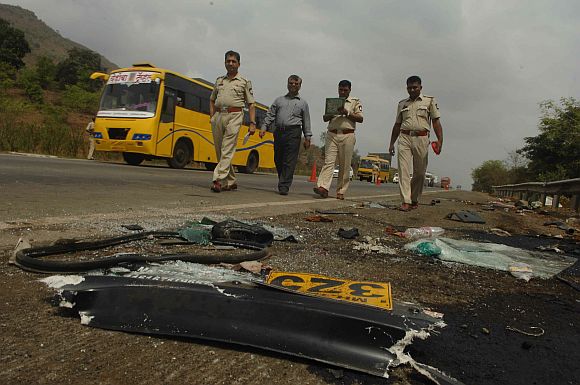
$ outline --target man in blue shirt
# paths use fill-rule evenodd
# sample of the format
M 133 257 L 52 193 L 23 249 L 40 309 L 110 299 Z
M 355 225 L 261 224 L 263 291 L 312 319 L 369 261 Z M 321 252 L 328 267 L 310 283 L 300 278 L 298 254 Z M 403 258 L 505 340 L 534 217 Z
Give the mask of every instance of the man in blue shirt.
M 274 136 L 274 159 L 279 179 L 278 186 L 279 195 L 288 195 L 289 190 L 293 180 L 293 176 L 298 158 L 302 134 L 304 134 L 304 148 L 309 149 L 312 137 L 308 103 L 298 94 L 303 80 L 298 75 L 291 75 L 288 79 L 287 87 L 288 93 L 275 99 L 268 111 L 261 127 L 260 137 L 263 137 L 267 130 L 272 131 Z

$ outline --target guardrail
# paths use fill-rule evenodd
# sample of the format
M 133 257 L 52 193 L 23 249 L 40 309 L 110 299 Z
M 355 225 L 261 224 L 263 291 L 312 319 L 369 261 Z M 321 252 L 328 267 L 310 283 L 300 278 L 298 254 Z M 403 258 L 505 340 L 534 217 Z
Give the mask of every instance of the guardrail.
M 558 209 L 561 197 L 564 196 L 570 197 L 570 208 L 578 212 L 580 208 L 580 178 L 571 179 L 551 182 L 532 182 L 516 184 L 496 186 L 492 186 L 495 194 L 501 197 L 513 197 L 517 195 L 519 199 L 526 200 L 530 200 L 530 198 L 539 197 L 539 199 L 531 199 L 538 200 L 545 206 L 547 197 L 552 196 L 552 208 Z

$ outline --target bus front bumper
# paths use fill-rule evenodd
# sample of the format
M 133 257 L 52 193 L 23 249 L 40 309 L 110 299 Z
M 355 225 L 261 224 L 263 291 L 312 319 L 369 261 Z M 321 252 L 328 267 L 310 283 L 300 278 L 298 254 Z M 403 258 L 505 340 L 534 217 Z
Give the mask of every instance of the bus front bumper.
M 154 144 L 150 141 L 137 141 L 115 140 L 108 140 L 96 139 L 95 142 L 97 151 L 114 152 L 129 152 L 150 154 L 154 153 Z

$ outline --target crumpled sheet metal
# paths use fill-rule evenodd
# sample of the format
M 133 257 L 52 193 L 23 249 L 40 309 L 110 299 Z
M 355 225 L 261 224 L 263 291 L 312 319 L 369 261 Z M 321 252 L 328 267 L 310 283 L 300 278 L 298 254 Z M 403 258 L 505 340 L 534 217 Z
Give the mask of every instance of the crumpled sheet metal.
M 398 304 L 390 311 L 339 301 L 301 295 L 264 286 L 251 275 L 237 272 L 219 272 L 213 277 L 209 269 L 222 270 L 183 262 L 168 265 L 145 266 L 135 271 L 116 271 L 116 275 L 87 275 L 59 284 L 59 277 L 49 277 L 43 281 L 57 289 L 60 306 L 72 308 L 80 314 L 82 323 L 93 327 L 139 333 L 199 338 L 256 347 L 318 361 L 387 378 L 390 368 L 403 364 L 410 364 L 438 384 L 461 384 L 435 369 L 416 363 L 403 349 L 414 338 L 426 338 L 430 332 L 445 325 L 442 320 L 431 316 L 414 305 Z M 184 267 L 191 270 L 203 269 L 203 272 L 178 272 Z

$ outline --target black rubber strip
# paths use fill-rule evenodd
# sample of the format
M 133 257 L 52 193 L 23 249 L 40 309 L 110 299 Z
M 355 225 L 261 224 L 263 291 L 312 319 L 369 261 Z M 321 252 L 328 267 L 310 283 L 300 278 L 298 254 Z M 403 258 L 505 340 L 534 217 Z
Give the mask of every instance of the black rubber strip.
M 94 241 L 72 242 L 43 247 L 35 247 L 21 250 L 16 253 L 15 264 L 25 270 L 43 273 L 74 273 L 85 272 L 96 269 L 109 268 L 122 263 L 145 262 L 159 262 L 171 260 L 180 260 L 188 262 L 207 264 L 228 263 L 233 264 L 251 260 L 259 260 L 268 256 L 269 252 L 266 246 L 252 242 L 218 239 L 212 240 L 212 243 L 220 245 L 229 245 L 256 251 L 250 253 L 242 254 L 238 253 L 234 254 L 204 255 L 182 253 L 174 254 L 146 255 L 134 253 L 123 254 L 111 257 L 82 261 L 69 261 L 41 259 L 42 257 L 69 253 L 73 252 L 100 249 L 152 237 L 157 238 L 181 238 L 177 232 L 169 231 L 150 231 Z

